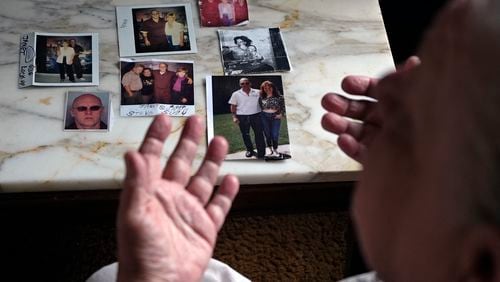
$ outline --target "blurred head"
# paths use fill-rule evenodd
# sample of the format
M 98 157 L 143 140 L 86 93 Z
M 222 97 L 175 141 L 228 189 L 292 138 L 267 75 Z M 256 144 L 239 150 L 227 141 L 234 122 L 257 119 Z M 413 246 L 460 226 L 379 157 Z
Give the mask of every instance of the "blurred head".
M 251 84 L 248 78 L 241 78 L 239 81 L 239 82 L 241 89 L 246 90 L 244 91 L 249 91 L 251 87 Z
M 80 96 L 74 99 L 70 113 L 73 118 L 78 129 L 100 129 L 101 116 L 103 112 L 103 106 L 100 98 L 92 94 L 88 93 Z
M 233 38 L 234 43 L 240 48 L 243 49 L 245 49 L 252 44 L 252 40 L 245 36 L 238 36 Z
M 187 68 L 183 67 L 179 67 L 178 69 L 177 67 L 176 74 L 177 76 L 181 77 L 185 77 L 188 71 Z
M 152 75 L 152 70 L 149 68 L 144 68 L 143 72 L 142 70 L 142 75 L 145 77 L 151 77 Z
M 69 41 L 67 40 L 63 40 L 62 44 L 64 48 L 65 47 L 68 47 L 69 45 Z
M 137 74 L 141 74 L 144 68 L 144 65 L 140 64 L 135 64 L 132 70 L 133 72 Z
M 160 11 L 158 10 L 152 10 L 151 13 L 152 19 L 156 21 L 158 21 L 160 17 Z
M 168 70 L 168 65 L 165 63 L 161 63 L 160 62 L 159 67 L 160 72 L 164 73 L 165 72 Z
M 171 23 L 175 22 L 176 18 L 176 14 L 174 12 L 170 12 L 168 13 L 166 18 L 167 22 Z
M 279 94 L 274 84 L 270 81 L 264 81 L 260 86 L 260 94 L 262 98 L 265 98 L 269 96 L 277 95 Z
M 364 163 L 364 170 L 354 196 L 353 207 L 354 218 L 366 259 L 385 282 L 402 281 L 500 281 L 500 175 L 500 79 L 500 3 L 496 1 L 456 1 L 441 14 L 420 50 L 422 64 L 415 69 L 390 75 L 382 80 L 374 90 L 379 103 L 383 125 L 370 143 L 370 150 Z

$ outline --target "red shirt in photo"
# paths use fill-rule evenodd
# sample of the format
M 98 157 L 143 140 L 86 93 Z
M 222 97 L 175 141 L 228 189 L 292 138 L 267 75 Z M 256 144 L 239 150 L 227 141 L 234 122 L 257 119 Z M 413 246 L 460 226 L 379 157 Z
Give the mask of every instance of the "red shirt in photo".
M 244 21 L 248 20 L 248 8 L 246 0 L 236 0 L 233 5 L 234 5 L 235 13 L 235 23 L 237 24 Z
M 221 24 L 219 14 L 218 5 L 219 1 L 215 0 L 202 0 L 200 4 L 200 10 L 202 26 L 211 27 L 221 26 Z

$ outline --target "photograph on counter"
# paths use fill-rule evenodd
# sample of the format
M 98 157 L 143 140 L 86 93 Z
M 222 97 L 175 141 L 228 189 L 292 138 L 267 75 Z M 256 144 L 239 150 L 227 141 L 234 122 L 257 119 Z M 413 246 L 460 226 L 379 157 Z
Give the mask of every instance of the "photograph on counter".
M 262 159 L 268 161 L 291 159 L 284 90 L 281 76 L 206 76 L 207 102 L 207 136 L 209 141 L 215 136 L 223 136 L 228 140 L 229 148 L 226 160 Z
M 121 73 L 121 99 L 120 116 L 154 116 L 162 113 L 172 116 L 189 116 L 195 114 L 194 97 L 194 65 L 192 61 L 177 61 L 157 59 L 121 59 L 120 63 Z
M 166 4 L 135 6 L 116 6 L 120 58 L 121 57 L 167 54 L 174 54 L 193 53 L 197 52 L 194 27 L 190 4 Z
M 240 30 L 218 30 L 222 60 L 225 75 L 231 75 L 259 73 L 290 71 L 291 67 L 281 33 L 279 28 L 258 28 L 260 29 Z
M 85 86 L 98 85 L 99 81 L 99 68 L 98 35 L 94 33 L 34 33 L 25 34 L 21 37 L 20 68 L 20 87 L 33 85 L 38 86 Z M 22 70 L 30 70 L 31 77 L 25 80 L 21 86 L 21 74 L 26 72 Z M 27 44 L 30 40 L 32 44 Z
M 248 24 L 249 20 L 247 0 L 200 0 L 198 1 L 201 20 L 201 26 L 208 27 L 233 26 L 239 26 Z
M 111 108 L 109 92 L 101 91 L 68 91 L 66 97 L 64 124 L 64 130 L 71 131 L 108 131 L 109 129 Z

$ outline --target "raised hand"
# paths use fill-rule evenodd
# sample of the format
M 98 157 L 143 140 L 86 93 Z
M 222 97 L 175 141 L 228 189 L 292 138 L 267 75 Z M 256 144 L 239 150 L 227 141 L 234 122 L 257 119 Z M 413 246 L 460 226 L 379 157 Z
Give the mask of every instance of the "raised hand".
M 322 117 L 322 125 L 324 129 L 338 135 L 338 145 L 348 156 L 362 163 L 370 143 L 379 130 L 383 122 L 376 102 L 364 100 L 352 100 L 334 93 L 326 93 L 322 100 L 322 105 L 328 112 Z M 378 79 L 362 76 L 346 76 L 342 82 L 342 89 L 349 94 L 369 97 L 378 99 L 375 89 L 378 83 Z M 394 75 L 408 71 L 419 65 L 421 61 L 416 57 L 410 57 L 405 63 Z
M 209 145 L 205 158 L 195 175 L 191 177 L 191 167 L 204 128 L 200 117 L 194 116 L 187 120 L 179 142 L 164 168 L 159 161 L 165 140 L 169 134 L 171 127 L 169 117 L 161 115 L 155 118 L 147 132 L 139 151 L 130 151 L 125 156 L 127 172 L 121 197 L 118 219 L 118 256 L 119 262 L 118 281 L 199 281 L 212 255 L 218 231 L 222 225 L 240 185 L 235 176 L 225 176 L 218 190 L 213 192 L 219 169 L 227 151 L 227 140 L 216 136 Z

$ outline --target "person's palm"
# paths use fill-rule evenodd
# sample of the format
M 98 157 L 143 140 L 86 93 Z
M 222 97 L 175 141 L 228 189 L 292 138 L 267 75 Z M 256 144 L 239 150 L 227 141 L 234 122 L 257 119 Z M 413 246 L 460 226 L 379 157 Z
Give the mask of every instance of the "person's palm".
M 380 112 L 378 103 L 365 100 L 353 100 L 346 98 L 334 93 L 326 93 L 322 100 L 322 105 L 328 112 L 323 116 L 322 123 L 323 128 L 333 133 L 338 134 L 338 145 L 348 156 L 362 163 L 366 156 L 370 144 L 383 125 L 383 119 Z M 377 88 L 378 79 L 362 76 L 347 76 L 342 82 L 342 87 L 344 91 L 352 95 L 359 95 L 378 99 L 381 93 L 388 90 Z M 414 56 L 409 58 L 401 69 L 388 76 L 398 76 L 408 71 L 412 70 L 420 64 L 419 58 Z
M 159 162 L 164 142 L 170 130 L 170 124 L 167 116 L 158 116 L 148 131 L 139 152 L 127 152 L 126 159 L 127 172 L 120 205 L 118 223 L 118 242 L 119 272 L 118 277 L 120 281 L 198 281 L 202 276 L 212 254 L 218 232 L 237 192 L 239 184 L 235 176 L 225 176 L 218 191 L 211 198 L 218 171 L 227 151 L 227 143 L 223 138 L 217 137 L 210 144 L 204 161 L 195 175 L 191 177 L 191 163 L 195 156 L 197 146 L 203 131 L 200 119 L 196 117 L 190 118 L 185 125 L 180 141 L 164 169 Z

